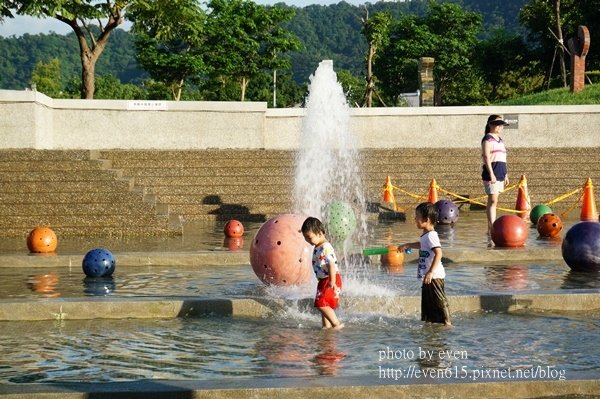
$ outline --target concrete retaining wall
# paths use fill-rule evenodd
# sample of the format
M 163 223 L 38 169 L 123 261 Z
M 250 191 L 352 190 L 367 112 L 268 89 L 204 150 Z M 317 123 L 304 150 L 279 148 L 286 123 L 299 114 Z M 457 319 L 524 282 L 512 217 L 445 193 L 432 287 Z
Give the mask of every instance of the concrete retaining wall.
M 216 148 L 283 149 L 293 150 L 299 147 L 304 109 L 268 109 L 265 102 L 195 102 L 103 100 L 56 100 L 34 91 L 0 90 L 0 148 L 73 149 L 196 149 Z M 478 147 L 488 113 L 500 113 L 517 122 L 505 130 L 504 138 L 509 147 L 600 147 L 600 105 L 573 106 L 456 107 L 351 109 L 350 127 L 356 135 L 360 148 L 401 148 L 444 147 L 465 148 Z
M 48 299 L 44 301 L 11 299 L 0 301 L 0 321 L 69 320 L 98 319 L 123 319 L 127 318 L 140 319 L 169 319 L 179 317 L 194 317 L 210 315 L 257 318 L 263 318 L 286 311 L 291 306 L 309 310 L 313 302 L 312 297 L 290 302 L 280 299 L 256 298 L 217 298 L 205 299 L 194 297 L 184 298 L 180 297 L 132 298 L 95 297 L 82 299 L 78 298 L 64 298 Z M 500 294 L 447 296 L 452 313 L 535 311 L 569 311 L 597 313 L 600 308 L 600 293 L 568 291 L 563 293 L 535 294 Z M 399 296 L 397 297 L 341 297 L 341 307 L 350 309 L 354 312 L 372 312 L 375 308 L 378 312 L 391 316 L 398 316 L 419 314 L 421 310 L 421 296 Z

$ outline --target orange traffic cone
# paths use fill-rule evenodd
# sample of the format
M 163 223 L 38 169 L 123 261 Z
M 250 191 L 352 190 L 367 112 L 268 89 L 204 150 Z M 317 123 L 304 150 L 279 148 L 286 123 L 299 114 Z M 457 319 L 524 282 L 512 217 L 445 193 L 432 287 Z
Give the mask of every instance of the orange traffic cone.
M 588 177 L 584 186 L 584 190 L 582 200 L 582 205 L 580 217 L 580 221 L 598 221 L 598 214 L 594 197 L 594 193 L 591 178 Z
M 518 211 L 522 211 L 518 215 L 524 220 L 529 220 L 529 212 L 531 208 L 531 204 L 528 192 L 527 184 L 527 180 L 525 175 L 521 175 L 521 178 L 519 182 L 516 202 L 515 209 Z
M 437 184 L 435 179 L 432 179 L 430 183 L 428 195 L 428 202 L 435 204 L 438 201 Z
M 393 187 L 390 176 L 388 175 L 384 184 L 383 189 L 384 189 L 383 196 L 383 202 L 391 203 L 395 202 L 394 200 Z

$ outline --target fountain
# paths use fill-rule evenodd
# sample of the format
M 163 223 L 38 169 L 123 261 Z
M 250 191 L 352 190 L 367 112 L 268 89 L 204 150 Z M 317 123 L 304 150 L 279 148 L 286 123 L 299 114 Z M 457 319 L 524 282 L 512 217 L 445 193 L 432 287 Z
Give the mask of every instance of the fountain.
M 353 233 L 338 240 L 330 236 L 337 250 L 347 255 L 349 250 L 364 245 L 367 235 L 367 227 L 365 210 L 366 203 L 361 176 L 360 160 L 357 148 L 357 142 L 350 128 L 350 110 L 341 86 L 333 69 L 333 61 L 324 59 L 310 79 L 309 92 L 306 102 L 306 112 L 302 126 L 301 145 L 296 157 L 296 166 L 294 192 L 295 212 L 316 217 L 327 223 L 327 207 L 333 204 L 339 209 L 348 206 L 355 212 L 357 227 Z

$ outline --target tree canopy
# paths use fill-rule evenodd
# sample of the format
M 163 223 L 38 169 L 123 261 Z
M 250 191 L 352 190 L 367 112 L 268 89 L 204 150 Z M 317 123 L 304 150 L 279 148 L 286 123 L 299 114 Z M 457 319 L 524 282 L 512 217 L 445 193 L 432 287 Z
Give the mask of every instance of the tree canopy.
M 294 13 L 292 9 L 275 6 L 271 7 L 263 7 L 249 0 L 211 0 L 208 4 L 208 18 L 206 30 L 206 57 L 212 79 L 225 87 L 229 80 L 234 80 L 239 86 L 239 99 L 244 102 L 249 82 L 266 69 L 284 68 L 289 66 L 289 61 L 279 55 L 300 48 L 300 42 L 294 35 L 282 28 L 281 24 L 291 19 Z
M 424 16 L 404 16 L 391 26 L 389 43 L 384 49 L 379 62 L 375 66 L 375 72 L 381 81 L 384 92 L 395 103 L 400 93 L 418 90 L 418 63 L 420 57 L 433 57 L 435 61 L 434 73 L 435 87 L 435 105 L 446 105 L 466 103 L 476 100 L 477 94 L 474 89 L 480 85 L 475 69 L 473 56 L 478 34 L 481 30 L 481 17 L 478 13 L 466 11 L 458 5 L 449 3 L 440 4 L 430 1 L 430 11 Z
M 593 44 L 600 41 L 600 0 L 504 0 L 501 4 L 491 0 L 414 0 L 406 2 L 379 2 L 356 6 L 343 2 L 327 6 L 313 5 L 301 8 L 284 5 L 262 6 L 248 0 L 213 0 L 201 5 L 198 0 L 99 0 L 5 1 L 0 4 L 0 21 L 16 14 L 50 16 L 76 26 L 69 35 L 26 35 L 0 39 L 0 87 L 21 89 L 31 84 L 55 96 L 72 97 L 85 90 L 89 97 L 90 62 L 86 74 L 84 60 L 90 60 L 81 49 L 98 47 L 101 38 L 106 39 L 100 56 L 95 59 L 91 76 L 102 80 L 102 87 L 93 89 L 93 96 L 120 96 L 161 99 L 232 100 L 246 99 L 272 102 L 274 77 L 277 71 L 277 106 L 290 106 L 302 103 L 308 78 L 322 59 L 332 59 L 339 78 L 351 99 L 350 104 L 362 106 L 375 92 L 378 105 L 399 105 L 402 93 L 416 90 L 418 86 L 417 65 L 419 57 L 428 56 L 435 58 L 436 105 L 483 104 L 557 85 L 560 70 L 549 68 L 555 60 L 557 26 L 561 26 L 565 40 L 574 35 L 578 25 L 587 24 L 592 37 L 592 50 L 586 58 L 587 70 L 600 68 L 599 58 Z M 121 20 L 125 17 L 134 22 L 130 33 L 114 28 L 107 33 L 110 15 Z M 556 24 L 553 6 L 560 5 L 560 24 Z M 365 23 L 365 9 L 369 16 L 369 24 Z
M 3 3 L 3 8 L 15 9 L 17 14 L 54 18 L 70 26 L 73 30 L 78 40 L 82 70 L 81 77 L 82 77 L 81 98 L 93 98 L 94 94 L 95 67 L 98 59 L 104 50 L 112 31 L 122 23 L 124 10 L 131 1 L 125 0 L 108 0 L 104 1 L 84 0 L 8 0 Z M 100 31 L 92 29 L 90 25 L 93 21 Z
M 151 78 L 166 85 L 174 100 L 179 100 L 187 78 L 196 76 L 204 72 L 206 68 L 203 57 L 205 15 L 195 0 L 166 0 L 138 1 L 129 8 L 128 17 L 133 23 L 132 30 L 139 63 L 150 74 Z

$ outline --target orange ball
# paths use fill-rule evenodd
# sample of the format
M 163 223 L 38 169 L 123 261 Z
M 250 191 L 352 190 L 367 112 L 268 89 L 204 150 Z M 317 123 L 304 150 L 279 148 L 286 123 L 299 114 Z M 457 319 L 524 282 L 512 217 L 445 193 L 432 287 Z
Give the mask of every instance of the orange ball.
M 559 235 L 563 228 L 563 224 L 558 215 L 551 213 L 547 213 L 539 218 L 536 226 L 538 232 L 541 237 L 555 237 Z
M 382 265 L 384 266 L 396 268 L 403 265 L 405 256 L 403 251 L 396 246 L 388 245 L 388 254 L 381 255 L 380 260 Z
M 520 247 L 524 245 L 528 237 L 528 225 L 518 216 L 510 214 L 511 215 L 504 215 L 495 220 L 492 226 L 491 237 L 494 243 L 498 247 Z
M 56 235 L 53 230 L 47 227 L 39 226 L 32 230 L 29 234 L 27 238 L 27 245 L 30 252 L 39 253 L 48 253 L 55 252 L 58 243 Z
M 244 227 L 242 223 L 240 221 L 232 219 L 227 222 L 224 227 L 224 232 L 225 236 L 231 238 L 235 238 L 242 237 L 244 233 Z

